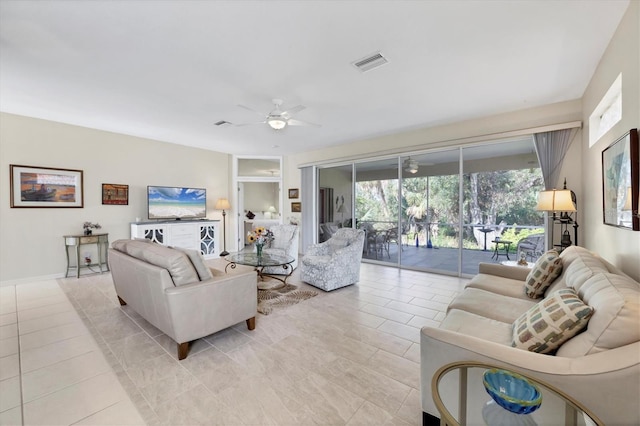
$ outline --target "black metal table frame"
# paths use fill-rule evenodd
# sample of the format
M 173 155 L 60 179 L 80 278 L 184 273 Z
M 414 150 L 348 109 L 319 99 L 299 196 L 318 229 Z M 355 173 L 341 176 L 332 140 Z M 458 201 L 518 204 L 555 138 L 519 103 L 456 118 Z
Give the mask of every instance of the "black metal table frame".
M 228 268 L 235 269 L 238 264 L 254 267 L 259 279 L 264 282 L 266 276 L 267 277 L 278 280 L 283 283 L 283 287 L 285 285 L 288 278 L 292 275 L 293 271 L 291 265 L 295 260 L 294 258 L 289 262 L 271 265 L 256 265 L 234 261 L 227 260 L 226 256 L 225 259 L 228 263 L 225 267 L 225 274 Z M 268 273 L 263 272 L 265 267 L 277 267 L 280 266 L 286 271 L 288 270 L 287 274 L 280 275 Z

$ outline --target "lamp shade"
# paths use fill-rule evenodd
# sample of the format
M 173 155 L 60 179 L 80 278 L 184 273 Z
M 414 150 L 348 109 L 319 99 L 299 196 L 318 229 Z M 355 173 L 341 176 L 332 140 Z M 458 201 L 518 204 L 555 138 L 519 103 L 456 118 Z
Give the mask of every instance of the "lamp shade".
M 268 212 L 272 213 L 276 213 L 276 210 L 274 206 L 271 206 L 268 208 Z
M 570 190 L 555 190 L 540 191 L 538 198 L 538 203 L 535 210 L 544 211 L 569 212 L 575 212 L 576 210 L 574 203 L 573 203 Z
M 229 202 L 228 199 L 224 198 L 219 198 L 216 203 L 215 208 L 217 210 L 229 210 L 231 207 Z

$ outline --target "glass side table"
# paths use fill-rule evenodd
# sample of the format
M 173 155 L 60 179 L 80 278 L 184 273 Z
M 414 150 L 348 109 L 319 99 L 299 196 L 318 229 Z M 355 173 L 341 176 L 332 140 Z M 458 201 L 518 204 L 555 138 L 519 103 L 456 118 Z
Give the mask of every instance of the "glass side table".
M 491 425 L 525 425 L 529 426 L 544 425 L 588 426 L 593 425 L 603 426 L 602 421 L 585 407 L 565 393 L 549 384 L 520 372 L 516 372 L 536 385 L 542 394 L 542 405 L 531 414 L 523 415 L 512 413 L 496 404 L 484 388 L 482 377 L 486 370 L 501 367 L 484 363 L 469 361 L 453 363 L 443 366 L 434 374 L 431 384 L 431 390 L 434 403 L 440 415 L 442 426 Z M 441 393 L 442 387 L 445 383 L 447 388 L 454 388 L 458 390 L 456 395 Z

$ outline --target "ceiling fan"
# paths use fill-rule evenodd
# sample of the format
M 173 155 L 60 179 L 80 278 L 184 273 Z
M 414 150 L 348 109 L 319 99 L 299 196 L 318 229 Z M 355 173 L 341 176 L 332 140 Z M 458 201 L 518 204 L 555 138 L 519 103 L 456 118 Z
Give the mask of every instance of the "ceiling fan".
M 283 101 L 280 99 L 273 99 L 272 101 L 275 107 L 271 112 L 265 114 L 243 105 L 237 105 L 240 107 L 257 114 L 264 119 L 258 122 L 235 124 L 235 126 L 242 126 L 258 124 L 267 124 L 275 130 L 281 130 L 288 126 L 302 126 L 306 125 L 320 127 L 318 124 L 307 122 L 293 118 L 293 115 L 305 109 L 305 105 L 299 105 L 289 108 L 286 110 L 282 110 Z

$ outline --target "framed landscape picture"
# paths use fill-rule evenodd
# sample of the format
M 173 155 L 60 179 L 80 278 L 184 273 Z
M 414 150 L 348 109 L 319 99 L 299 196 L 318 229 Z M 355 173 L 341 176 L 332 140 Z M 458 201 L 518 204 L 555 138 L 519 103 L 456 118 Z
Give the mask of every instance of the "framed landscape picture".
M 102 205 L 128 205 L 128 185 L 118 184 L 102 184 Z
M 82 208 L 84 204 L 83 191 L 83 170 L 53 168 L 47 167 L 39 167 L 19 165 L 10 165 L 10 204 L 12 208 Z
M 640 160 L 638 134 L 637 129 L 632 129 L 614 142 L 602 152 L 603 218 L 605 224 L 618 227 L 640 231 L 640 220 L 638 216 L 638 198 L 640 194 Z
M 301 212 L 301 203 L 299 202 L 292 202 L 291 205 L 291 211 L 294 212 Z
M 295 199 L 299 198 L 299 189 L 297 188 L 290 188 L 288 191 L 288 198 L 291 199 Z

